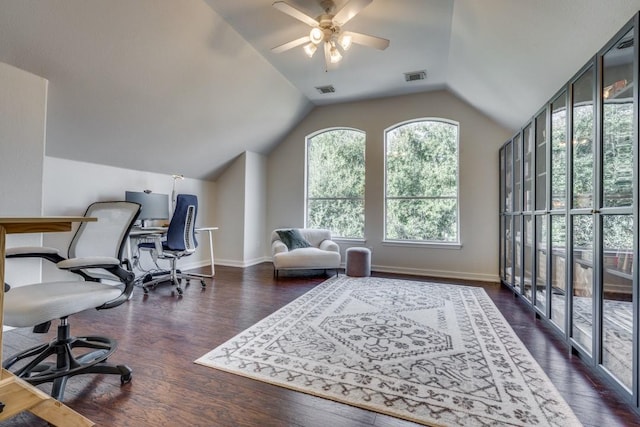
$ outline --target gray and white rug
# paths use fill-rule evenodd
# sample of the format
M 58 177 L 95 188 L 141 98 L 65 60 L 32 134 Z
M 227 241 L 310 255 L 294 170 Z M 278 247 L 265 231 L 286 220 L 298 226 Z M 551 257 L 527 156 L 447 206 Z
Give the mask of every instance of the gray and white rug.
M 377 278 L 354 278 L 343 276 L 330 279 L 215 349 L 198 359 L 196 363 L 363 408 L 431 426 L 577 426 L 581 424 L 482 288 Z

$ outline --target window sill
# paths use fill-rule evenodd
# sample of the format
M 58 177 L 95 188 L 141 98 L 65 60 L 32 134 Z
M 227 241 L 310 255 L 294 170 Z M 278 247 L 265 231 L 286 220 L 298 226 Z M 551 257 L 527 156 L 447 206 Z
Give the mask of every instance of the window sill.
M 335 242 L 349 244 L 360 244 L 362 245 L 366 243 L 366 239 L 362 238 L 348 238 L 334 237 L 331 239 Z
M 407 241 L 393 240 L 383 240 L 382 243 L 383 246 L 410 247 L 419 247 L 439 249 L 443 249 L 458 250 L 462 249 L 463 245 L 457 242 L 453 243 L 433 242 Z

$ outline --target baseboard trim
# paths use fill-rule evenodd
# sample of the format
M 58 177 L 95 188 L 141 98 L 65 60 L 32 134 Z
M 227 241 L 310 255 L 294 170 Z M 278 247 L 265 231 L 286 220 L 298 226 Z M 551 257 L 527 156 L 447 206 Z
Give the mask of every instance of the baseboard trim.
M 387 273 L 406 274 L 410 275 L 436 277 L 450 279 L 456 279 L 496 283 L 500 282 L 499 276 L 495 275 L 469 272 L 423 269 L 378 265 L 371 265 L 372 271 Z M 233 267 L 244 268 L 259 264 L 265 262 L 272 262 L 271 257 L 263 257 L 243 262 L 234 260 L 216 258 L 215 263 L 217 265 Z M 345 268 L 344 262 L 341 262 L 341 268 Z
M 178 265 L 178 269 L 183 270 L 187 270 L 199 268 L 204 267 L 209 267 L 211 264 L 210 260 L 199 260 L 201 261 L 189 262 L 179 262 Z
M 451 279 L 456 279 L 478 281 L 484 282 L 499 283 L 500 280 L 498 275 L 494 275 L 469 272 L 451 271 L 439 270 L 421 269 L 402 267 L 376 265 L 372 265 L 371 269 L 374 271 L 388 273 L 406 274 L 420 276 L 426 276 Z
M 215 264 L 217 265 L 233 267 L 244 268 L 259 264 L 266 262 L 271 262 L 271 257 L 263 257 L 245 261 L 241 261 L 225 259 L 215 258 Z

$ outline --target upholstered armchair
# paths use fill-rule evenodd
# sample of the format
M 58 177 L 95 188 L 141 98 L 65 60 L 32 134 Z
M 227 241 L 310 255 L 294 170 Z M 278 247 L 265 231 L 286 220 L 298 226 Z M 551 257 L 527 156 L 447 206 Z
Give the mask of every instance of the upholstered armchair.
M 331 231 L 323 229 L 295 228 L 291 229 L 276 229 L 271 233 L 272 260 L 274 267 L 274 275 L 277 277 L 280 270 L 305 270 L 312 269 L 335 270 L 337 275 L 341 260 L 339 245 L 331 240 Z

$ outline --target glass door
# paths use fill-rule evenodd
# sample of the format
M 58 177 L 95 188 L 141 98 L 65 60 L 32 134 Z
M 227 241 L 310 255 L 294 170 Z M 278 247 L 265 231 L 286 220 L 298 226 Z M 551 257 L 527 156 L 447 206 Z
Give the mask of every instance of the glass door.
M 534 134 L 532 130 L 532 125 L 528 124 L 524 129 L 523 134 L 523 145 L 524 167 L 523 175 L 524 187 L 524 201 L 522 210 L 525 212 L 529 212 L 533 210 L 533 201 L 532 197 L 533 191 L 533 165 L 534 143 Z
M 532 281 L 532 271 L 534 240 L 535 237 L 533 231 L 533 216 L 528 214 L 523 216 L 523 228 L 522 232 L 523 236 L 523 254 L 524 258 L 523 263 L 524 273 L 522 290 L 522 294 L 527 300 L 532 301 L 532 287 L 531 289 Z
M 512 225 L 513 219 L 512 215 L 514 198 L 513 185 L 513 142 L 508 142 L 503 149 L 505 162 L 504 167 L 504 184 L 505 190 L 503 199 L 504 203 L 503 209 L 504 245 L 504 279 L 507 284 L 513 287 L 513 272 L 514 266 L 513 249 L 513 234 Z
M 505 147 L 501 147 L 499 156 L 500 164 L 500 207 L 498 212 L 500 212 L 500 238 L 499 242 L 500 246 L 499 263 L 500 280 L 504 281 L 505 277 L 504 260 L 504 252 L 505 244 L 504 240 L 505 236 L 504 222 L 505 208 L 505 182 L 506 178 L 505 169 L 505 160 L 504 155 L 505 151 Z
M 521 134 L 517 134 L 513 140 L 513 173 L 514 177 L 513 184 L 513 217 L 512 225 L 514 240 L 514 253 L 513 286 L 518 292 L 522 292 L 522 254 L 523 242 L 521 233 L 522 229 L 521 221 L 522 217 L 520 214 L 522 210 L 522 142 Z
M 547 317 L 546 310 L 548 297 L 547 290 L 548 254 L 549 256 L 548 239 L 547 176 L 547 112 L 545 108 L 535 119 L 535 191 L 535 239 L 534 276 L 533 281 L 534 289 L 533 293 L 535 306 Z
M 572 140 L 571 155 L 572 189 L 571 223 L 572 243 L 571 275 L 572 279 L 571 320 L 571 337 L 583 349 L 587 355 L 591 356 L 593 351 L 594 293 L 594 266 L 593 262 L 594 248 L 594 179 L 595 93 L 595 68 L 592 64 L 572 85 Z
M 634 198 L 634 143 L 635 139 L 634 122 L 634 100 L 633 89 L 635 84 L 634 63 L 634 33 L 632 29 L 615 43 L 603 56 L 601 106 L 602 147 L 602 205 L 600 212 L 602 219 L 602 265 L 601 346 L 601 365 L 631 393 L 633 385 L 633 327 L 635 323 L 633 282 L 635 275 L 633 258 L 635 227 L 633 212 Z
M 521 291 L 523 296 L 530 301 L 532 300 L 532 284 L 534 247 L 533 218 L 531 214 L 533 210 L 533 194 L 534 172 L 533 167 L 534 145 L 534 134 L 531 123 L 524 127 L 523 136 L 523 213 L 525 213 L 523 220 L 523 278 Z
M 513 286 L 514 252 L 513 239 L 514 235 L 513 230 L 513 216 L 509 215 L 505 215 L 504 218 L 505 253 L 504 256 L 505 262 L 505 281 L 508 285 Z
M 566 242 L 567 232 L 566 228 L 567 184 L 567 95 L 566 90 L 552 101 L 550 116 L 550 172 L 551 212 L 549 229 L 550 233 L 551 248 L 550 267 L 549 265 L 551 287 L 550 314 L 550 319 L 562 332 L 566 331 L 565 318 L 567 299 L 567 249 Z

